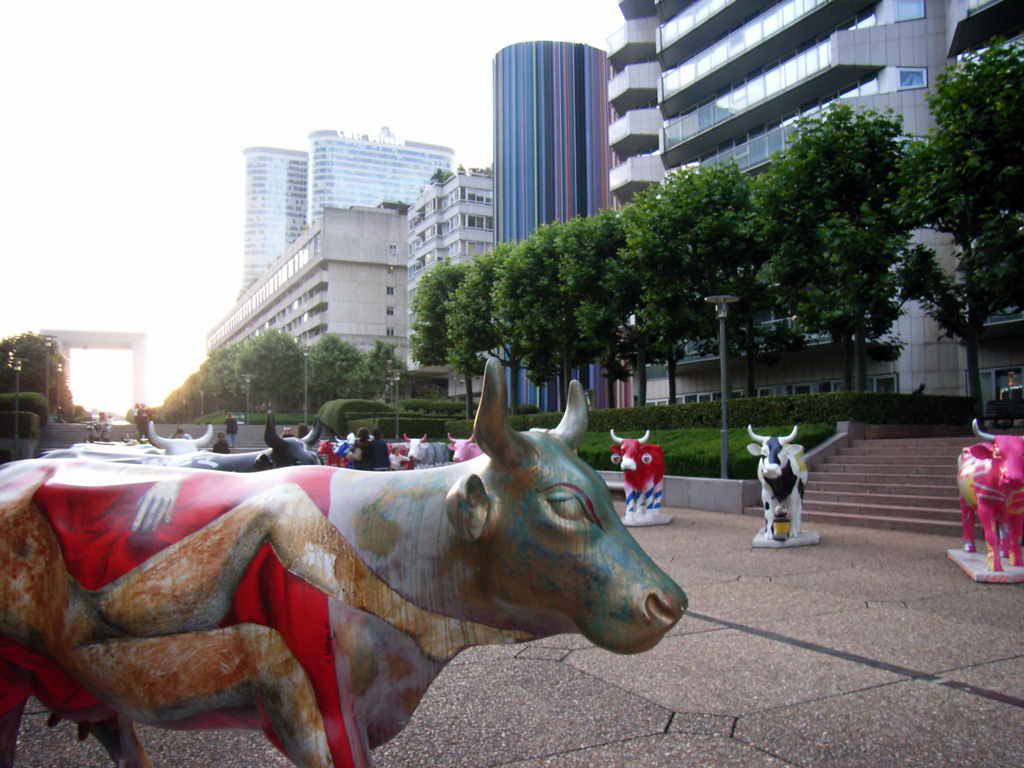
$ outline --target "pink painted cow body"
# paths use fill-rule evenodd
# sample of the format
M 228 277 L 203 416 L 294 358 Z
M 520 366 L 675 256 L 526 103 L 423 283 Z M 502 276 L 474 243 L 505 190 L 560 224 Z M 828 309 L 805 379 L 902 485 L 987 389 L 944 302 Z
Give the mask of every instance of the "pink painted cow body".
M 619 438 L 612 429 L 611 436 L 616 444 L 611 446 L 611 461 L 621 467 L 624 478 L 627 508 L 625 518 L 625 522 L 631 522 L 637 514 L 644 516 L 655 516 L 659 514 L 664 482 L 665 464 L 661 445 L 646 445 L 650 435 L 649 429 L 640 439 Z
M 481 455 L 482 451 L 473 441 L 473 437 L 465 439 L 459 439 L 453 438 L 448 432 L 448 438 L 451 442 L 448 446 L 449 450 L 453 451 L 452 461 L 457 463 L 473 459 Z
M 994 435 L 982 432 L 975 418 L 973 425 L 974 434 L 988 441 L 963 448 L 958 463 L 958 479 L 965 551 L 975 552 L 974 530 L 976 514 L 983 528 L 988 549 L 988 570 L 997 572 L 1003 570 L 1000 555 L 1008 555 L 1011 566 L 1022 566 L 1021 537 L 1024 530 L 1024 437 L 1013 435 Z

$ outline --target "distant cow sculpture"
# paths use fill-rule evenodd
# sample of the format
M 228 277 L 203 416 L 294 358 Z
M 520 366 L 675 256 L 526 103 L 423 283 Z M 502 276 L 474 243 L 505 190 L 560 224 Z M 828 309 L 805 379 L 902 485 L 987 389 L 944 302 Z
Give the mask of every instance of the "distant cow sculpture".
M 203 436 L 197 439 L 187 437 L 179 438 L 163 438 L 157 432 L 154 424 L 151 420 L 148 424 L 148 436 L 151 444 L 164 450 L 166 455 L 181 455 L 196 452 L 212 443 L 214 438 L 214 432 L 212 424 L 208 424 L 207 429 Z
M 473 441 L 473 437 L 462 439 L 458 439 L 454 438 L 448 433 L 449 444 L 447 448 L 453 452 L 452 461 L 457 463 L 473 459 L 482 454 L 481 449 Z
M 612 452 L 611 461 L 622 468 L 626 500 L 625 524 L 658 522 L 671 520 L 660 515 L 660 509 L 664 482 L 665 464 L 661 445 L 647 445 L 650 435 L 649 429 L 640 439 L 619 438 L 612 429 L 609 434 L 616 443 L 610 447 Z
M 82 461 L 25 460 L 0 469 L 0 715 L 0 763 L 12 765 L 21 711 L 31 694 L 57 714 L 91 727 L 119 766 L 135 768 L 148 764 L 133 722 L 180 728 L 260 727 L 299 768 L 369 767 L 370 749 L 389 740 L 405 725 L 435 675 L 462 649 L 480 643 L 503 643 L 578 631 L 603 648 L 627 654 L 651 648 L 681 618 L 686 596 L 635 543 L 617 519 L 606 486 L 574 453 L 588 426 L 586 398 L 578 382 L 572 382 L 566 415 L 550 433 L 519 433 L 510 429 L 500 363 L 487 365 L 474 432 L 485 455 L 426 473 L 368 473 L 304 466 L 250 475 Z M 152 515 L 148 497 L 176 486 L 167 514 Z
M 1009 566 L 1022 566 L 1021 538 L 1024 527 L 1024 437 L 1012 435 L 994 435 L 980 431 L 976 418 L 972 424 L 975 435 L 989 442 L 972 445 L 963 449 L 958 462 L 958 479 L 965 551 L 975 552 L 975 513 L 983 528 L 987 546 L 987 563 L 989 571 L 1002 572 L 1001 556 L 1009 556 Z
M 788 538 L 799 537 L 801 530 L 802 500 L 808 477 L 807 467 L 803 460 L 803 447 L 793 443 L 799 427 L 795 426 L 787 437 L 766 437 L 755 434 L 748 424 L 748 435 L 757 442 L 747 445 L 748 451 L 759 458 L 757 473 L 762 489 L 762 498 L 766 523 L 764 534 L 766 540 L 784 541 Z
M 412 460 L 413 467 L 434 467 L 443 465 L 448 463 L 447 446 L 442 443 L 427 443 L 427 433 L 421 438 L 410 438 L 403 433 L 403 436 L 408 443 L 408 458 Z

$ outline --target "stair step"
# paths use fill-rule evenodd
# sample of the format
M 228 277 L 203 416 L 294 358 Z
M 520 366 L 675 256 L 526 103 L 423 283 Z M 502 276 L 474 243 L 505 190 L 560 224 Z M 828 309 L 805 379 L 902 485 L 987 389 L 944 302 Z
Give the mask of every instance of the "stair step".
M 816 510 L 804 510 L 802 517 L 802 525 L 805 529 L 808 523 L 818 522 L 896 531 L 942 535 L 950 537 L 951 541 L 962 541 L 962 528 L 961 523 L 942 520 L 869 515 L 844 512 L 831 512 Z
M 950 476 L 956 477 L 956 465 L 905 464 L 887 463 L 869 463 L 843 464 L 826 462 L 815 467 L 815 471 L 830 474 L 869 474 L 874 477 Z
M 853 454 L 845 454 L 828 457 L 823 464 L 830 465 L 855 465 L 888 463 L 898 466 L 931 466 L 956 467 L 960 452 L 952 453 L 917 455 L 909 455 L 904 451 L 893 451 L 889 454 L 879 453 Z
M 910 483 L 868 482 L 858 483 L 835 479 L 832 475 L 809 480 L 806 492 L 808 494 L 819 491 L 857 495 L 866 494 L 894 497 L 918 497 L 925 496 L 946 499 L 959 500 L 959 490 L 955 483 L 914 484 Z
M 958 495 L 948 496 L 937 496 L 914 494 L 907 495 L 879 493 L 851 493 L 819 488 L 812 490 L 809 487 L 804 496 L 804 505 L 820 502 L 839 502 L 856 503 L 863 506 L 914 506 L 928 508 L 960 510 Z

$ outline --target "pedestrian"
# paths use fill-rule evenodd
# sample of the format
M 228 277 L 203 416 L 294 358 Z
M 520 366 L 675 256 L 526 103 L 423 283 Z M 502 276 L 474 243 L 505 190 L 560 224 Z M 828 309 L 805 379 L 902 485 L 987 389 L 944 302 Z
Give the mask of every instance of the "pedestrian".
M 218 432 L 217 439 L 212 448 L 212 452 L 223 454 L 231 454 L 231 448 L 227 440 L 224 432 Z
M 372 435 L 371 448 L 371 467 L 372 471 L 386 471 L 390 469 L 390 451 L 387 442 L 385 441 L 379 428 L 374 428 Z
M 356 439 L 350 452 L 350 457 L 354 452 L 358 458 L 354 458 L 352 468 L 358 470 L 370 471 L 372 467 L 371 455 L 372 445 L 370 438 L 370 434 L 367 428 L 361 426 L 356 433 Z
M 236 435 L 238 431 L 238 423 L 231 412 L 227 412 L 225 420 L 225 430 L 228 444 L 232 450 L 235 446 Z
M 141 403 L 136 410 L 135 415 L 135 424 L 137 428 L 138 436 L 138 440 L 141 441 L 148 439 L 148 428 L 150 417 L 147 407 L 145 403 Z

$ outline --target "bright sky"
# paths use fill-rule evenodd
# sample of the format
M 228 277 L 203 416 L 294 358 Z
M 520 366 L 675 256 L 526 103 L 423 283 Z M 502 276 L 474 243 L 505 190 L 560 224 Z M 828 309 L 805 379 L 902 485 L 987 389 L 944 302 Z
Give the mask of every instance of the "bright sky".
M 45 328 L 149 333 L 148 400 L 156 405 L 205 359 L 205 333 L 233 306 L 240 283 L 243 241 L 243 149 L 258 145 L 308 151 L 308 133 L 324 129 L 375 132 L 387 125 L 398 138 L 450 146 L 465 167 L 492 164 L 492 61 L 501 47 L 530 39 L 581 42 L 607 50 L 607 37 L 624 24 L 616 0 L 521 0 L 511 3 L 447 0 L 431 3 L 397 0 L 383 4 L 315 0 L 163 3 L 59 0 L 52 2 L 8 2 L 0 12 L 0 88 L 0 140 L 5 154 L 0 187 L 4 296 L 0 304 L 0 338 Z M 91 352 L 74 356 L 72 386 L 78 404 L 123 413 L 131 406 L 130 354 Z

